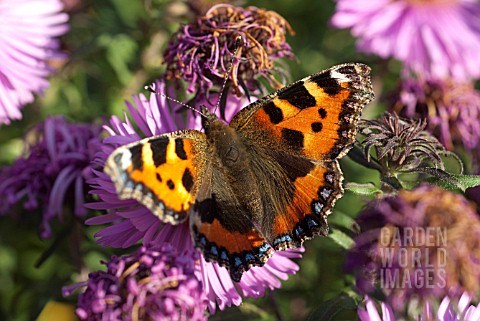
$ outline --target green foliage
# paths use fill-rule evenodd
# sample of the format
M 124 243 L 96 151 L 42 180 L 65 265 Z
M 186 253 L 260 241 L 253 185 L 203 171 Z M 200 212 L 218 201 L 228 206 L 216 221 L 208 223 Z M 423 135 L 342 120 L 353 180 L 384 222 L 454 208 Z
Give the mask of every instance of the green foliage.
M 339 297 L 324 302 L 315 310 L 311 314 L 306 321 L 324 321 L 345 320 L 345 316 L 348 315 L 350 320 L 357 306 L 356 302 L 350 297 L 346 295 L 340 295 Z

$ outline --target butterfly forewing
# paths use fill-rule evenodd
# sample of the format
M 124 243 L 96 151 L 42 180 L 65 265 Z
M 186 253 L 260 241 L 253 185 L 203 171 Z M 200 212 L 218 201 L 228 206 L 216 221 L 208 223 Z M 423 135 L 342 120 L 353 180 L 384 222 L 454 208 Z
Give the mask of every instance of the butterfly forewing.
M 267 148 L 279 149 L 295 155 L 321 160 L 329 160 L 345 154 L 354 140 L 356 132 L 356 124 L 363 106 L 373 99 L 373 92 L 369 76 L 370 68 L 362 64 L 343 64 L 303 79 L 272 94 L 248 106 L 234 117 L 230 125 L 235 128 L 245 137 L 252 137 L 248 141 L 257 142 Z
M 149 209 L 165 223 L 177 224 L 185 220 L 188 216 L 189 211 L 193 204 L 207 165 L 207 142 L 204 134 L 197 131 L 181 131 L 144 139 L 140 141 L 120 147 L 113 152 L 106 161 L 105 172 L 112 178 L 120 199 L 135 199 Z

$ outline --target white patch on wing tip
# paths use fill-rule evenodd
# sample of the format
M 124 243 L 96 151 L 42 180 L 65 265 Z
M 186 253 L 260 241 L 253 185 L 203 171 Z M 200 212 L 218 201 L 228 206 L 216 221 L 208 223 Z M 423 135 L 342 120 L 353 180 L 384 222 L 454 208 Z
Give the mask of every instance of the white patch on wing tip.
M 330 74 L 331 78 L 340 80 L 338 81 L 340 82 L 349 82 L 352 80 L 348 76 L 333 69 L 333 70 L 330 71 Z
M 119 165 L 122 170 L 126 170 L 129 165 L 131 165 L 132 161 L 132 155 L 129 149 L 123 149 L 121 153 L 121 157 L 118 165 Z

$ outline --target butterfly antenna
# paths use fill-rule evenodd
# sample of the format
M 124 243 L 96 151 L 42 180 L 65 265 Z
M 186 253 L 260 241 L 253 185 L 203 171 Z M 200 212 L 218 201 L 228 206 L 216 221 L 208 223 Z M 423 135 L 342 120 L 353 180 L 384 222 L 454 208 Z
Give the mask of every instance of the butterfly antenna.
M 174 98 L 170 97 L 163 93 L 156 90 L 156 88 L 155 83 L 154 83 L 147 86 L 146 84 L 144 87 L 144 89 L 152 93 L 160 96 L 166 99 L 176 103 L 178 104 L 194 111 L 205 117 L 207 117 L 208 116 L 191 106 L 180 101 Z
M 228 69 L 226 73 L 225 74 L 223 83 L 220 91 L 220 95 L 218 99 L 215 107 L 214 112 L 214 114 L 219 107 L 220 107 L 220 103 L 222 98 L 225 93 L 225 90 L 228 79 L 233 67 L 234 61 L 237 53 L 240 46 L 243 42 L 243 40 L 241 36 L 237 36 L 237 37 L 235 41 L 235 45 L 234 50 L 231 57 L 232 58 Z

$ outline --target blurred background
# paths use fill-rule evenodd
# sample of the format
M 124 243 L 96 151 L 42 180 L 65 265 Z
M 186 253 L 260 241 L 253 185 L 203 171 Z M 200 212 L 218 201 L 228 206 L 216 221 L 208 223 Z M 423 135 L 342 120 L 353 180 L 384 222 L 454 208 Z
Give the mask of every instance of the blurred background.
M 10 165 L 24 150 L 24 132 L 49 115 L 64 115 L 68 120 L 101 124 L 112 115 L 122 116 L 125 109 L 124 100 L 129 100 L 133 94 L 144 92 L 143 87 L 166 70 L 162 62 L 162 53 L 169 38 L 181 24 L 189 21 L 212 5 L 213 1 L 137 0 L 112 0 L 94 1 L 64 0 L 70 19 L 70 31 L 61 38 L 61 50 L 69 56 L 48 61 L 58 71 L 50 77 L 50 87 L 45 93 L 23 109 L 23 118 L 0 128 L 0 165 Z M 66 217 L 62 225 L 53 224 L 54 236 L 46 240 L 40 239 L 37 230 L 41 215 L 34 210 L 18 219 L 0 215 L 0 320 L 34 320 L 49 301 L 57 301 L 75 304 L 75 296 L 63 298 L 61 287 L 86 279 L 89 271 L 103 269 L 100 260 L 106 260 L 113 254 L 120 254 L 130 251 L 99 247 L 92 236 L 100 228 L 82 226 L 82 221 Z M 293 61 L 282 60 L 288 67 L 290 82 L 340 63 L 349 62 L 363 62 L 373 66 L 373 81 L 377 98 L 395 87 L 400 67 L 395 61 L 385 62 L 373 56 L 363 55 L 355 51 L 355 41 L 348 30 L 332 29 L 329 22 L 334 11 L 334 1 L 301 1 L 278 0 L 274 1 L 241 1 L 234 4 L 245 6 L 252 5 L 276 11 L 288 21 L 296 34 L 286 37 L 296 57 Z M 342 293 L 351 291 L 353 276 L 343 273 L 344 248 L 331 238 L 317 238 L 305 243 L 306 250 L 304 258 L 298 261 L 301 268 L 297 274 L 290 277 L 278 291 L 268 292 L 265 298 L 257 300 L 247 299 L 242 306 L 217 313 L 211 320 L 306 320 L 323 302 L 336 298 Z M 364 204 L 362 197 L 348 193 L 337 203 L 331 223 L 339 227 L 353 225 L 352 220 Z M 347 181 L 356 182 L 378 182 L 378 173 L 364 169 L 347 158 L 340 161 Z M 384 110 L 377 100 L 364 109 L 364 118 L 374 118 Z M 344 320 L 354 318 L 355 306 L 345 312 Z M 72 233 L 79 233 L 77 238 L 65 237 Z M 72 239 L 78 240 L 79 244 L 71 244 Z M 73 224 L 82 228 L 72 228 Z

